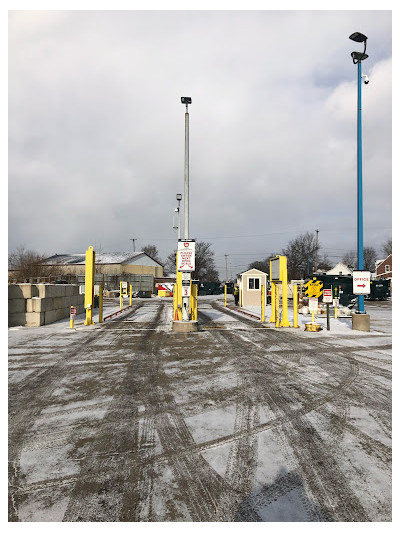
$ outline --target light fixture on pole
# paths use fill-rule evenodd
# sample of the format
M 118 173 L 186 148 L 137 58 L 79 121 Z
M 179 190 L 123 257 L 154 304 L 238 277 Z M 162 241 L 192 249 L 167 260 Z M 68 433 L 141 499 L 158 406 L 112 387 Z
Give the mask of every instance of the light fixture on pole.
M 178 226 L 173 228 L 178 230 L 178 241 L 181 237 L 180 232 L 180 203 L 182 199 L 182 194 L 178 193 L 176 195 L 176 199 L 178 202 L 178 207 L 174 209 L 177 214 L 178 220 Z
M 357 92 L 358 96 L 357 101 L 357 260 L 357 267 L 360 271 L 364 269 L 363 252 L 363 201 L 362 178 L 362 132 L 361 109 L 361 82 L 363 75 L 361 69 L 361 62 L 369 57 L 366 53 L 367 37 L 358 31 L 348 37 L 354 41 L 360 43 L 364 43 L 364 52 L 353 51 L 351 55 L 353 63 L 357 65 Z M 364 314 L 364 295 L 358 295 L 358 312 Z M 369 82 L 368 76 L 365 76 L 365 83 Z

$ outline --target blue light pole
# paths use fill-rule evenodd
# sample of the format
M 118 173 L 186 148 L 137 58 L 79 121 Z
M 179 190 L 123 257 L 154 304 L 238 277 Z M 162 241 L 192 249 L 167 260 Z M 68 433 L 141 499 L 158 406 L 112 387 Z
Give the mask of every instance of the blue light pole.
M 361 90 L 361 83 L 363 75 L 361 68 L 361 62 L 369 56 L 365 53 L 367 37 L 358 31 L 348 37 L 355 42 L 364 42 L 364 52 L 352 52 L 353 64 L 357 64 L 357 81 L 358 85 L 357 112 L 357 246 L 358 270 L 364 270 L 363 253 L 363 205 L 362 182 L 362 143 Z M 364 304 L 364 295 L 358 295 L 358 312 L 363 314 L 365 313 Z M 368 78 L 366 77 L 365 83 L 368 83 Z

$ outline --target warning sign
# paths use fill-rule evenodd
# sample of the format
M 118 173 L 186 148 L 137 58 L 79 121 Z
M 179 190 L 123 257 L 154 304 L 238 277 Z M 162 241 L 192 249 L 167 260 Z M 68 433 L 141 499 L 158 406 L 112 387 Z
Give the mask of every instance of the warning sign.
M 191 272 L 195 270 L 195 241 L 186 240 L 178 241 L 178 255 L 177 259 L 178 263 L 177 267 L 179 272 Z
M 309 281 L 305 284 L 305 295 L 308 297 L 319 297 L 322 295 L 323 287 L 323 282 L 314 279 Z

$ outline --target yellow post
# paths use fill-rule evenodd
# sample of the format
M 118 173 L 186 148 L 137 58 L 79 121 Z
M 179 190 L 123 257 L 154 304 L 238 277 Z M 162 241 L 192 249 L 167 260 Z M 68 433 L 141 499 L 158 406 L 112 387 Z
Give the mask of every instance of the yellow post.
M 298 323 L 298 288 L 297 284 L 294 284 L 293 287 L 293 327 L 295 328 L 299 328 Z
M 198 292 L 198 288 L 197 284 L 193 284 L 191 281 L 190 290 L 190 319 L 194 321 L 197 321 L 197 313 L 198 301 L 197 296 Z
M 261 322 L 265 322 L 265 285 L 262 285 L 261 288 Z
M 92 319 L 93 314 L 94 294 L 94 285 L 95 263 L 95 253 L 92 246 L 88 246 L 90 247 L 86 250 L 85 265 L 85 299 L 86 319 L 83 325 L 93 325 L 94 323 Z
M 122 283 L 120 280 L 120 310 L 122 310 L 123 306 L 123 302 L 122 287 Z
M 129 294 L 130 298 L 130 304 L 128 305 L 132 306 L 132 286 L 130 283 L 130 296 Z
M 99 285 L 99 323 L 102 323 L 103 321 L 103 289 L 102 285 Z
M 337 319 L 337 312 L 338 308 L 336 306 L 334 310 L 335 314 L 335 319 Z
M 224 293 L 224 305 L 226 308 L 227 304 L 227 285 L 225 282 Z
M 176 268 L 177 290 L 177 300 L 176 304 L 177 308 L 177 312 L 178 320 L 182 320 L 182 272 L 178 271 L 178 252 L 177 250 L 176 257 Z
M 312 311 L 312 325 L 314 322 L 314 313 L 316 312 Z
M 280 256 L 279 266 L 280 270 L 280 279 L 282 283 L 282 320 L 280 324 L 281 327 L 290 327 L 290 323 L 288 319 L 288 307 L 287 284 L 287 256 Z
M 279 316 L 279 284 L 275 284 L 275 328 L 279 328 L 280 327 Z
M 239 307 L 242 307 L 242 290 L 243 289 L 239 288 Z
M 271 316 L 269 321 L 270 323 L 274 323 L 275 321 L 275 297 L 276 299 L 275 292 L 276 292 L 275 287 L 276 284 L 275 283 L 271 281 Z
M 70 309 L 70 327 L 71 329 L 74 328 L 74 320 L 76 312 L 76 308 L 75 306 L 71 306 Z

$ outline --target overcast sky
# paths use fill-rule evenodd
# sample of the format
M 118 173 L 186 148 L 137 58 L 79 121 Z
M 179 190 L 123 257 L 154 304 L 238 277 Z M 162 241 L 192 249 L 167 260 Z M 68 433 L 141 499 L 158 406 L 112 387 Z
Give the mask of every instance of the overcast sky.
M 298 234 L 318 229 L 322 248 L 335 264 L 347 251 L 356 249 L 356 156 L 357 70 L 349 53 L 364 48 L 347 37 L 356 30 L 368 35 L 367 58 L 362 65 L 371 82 L 363 87 L 363 112 L 364 244 L 378 249 L 391 236 L 392 174 L 392 56 L 391 11 L 11 11 L 9 20 L 9 252 L 20 246 L 43 253 L 83 253 L 90 244 L 98 251 L 130 251 L 135 237 L 137 250 L 147 244 L 156 244 L 163 259 L 176 247 L 177 232 L 172 229 L 176 193 L 183 192 L 184 160 L 184 108 L 179 97 L 191 95 L 190 118 L 190 238 L 212 242 L 222 279 L 225 272 L 225 254 L 229 254 L 229 272 L 241 272 L 252 261 L 280 251 Z

